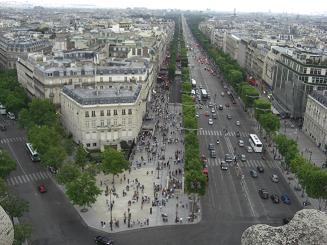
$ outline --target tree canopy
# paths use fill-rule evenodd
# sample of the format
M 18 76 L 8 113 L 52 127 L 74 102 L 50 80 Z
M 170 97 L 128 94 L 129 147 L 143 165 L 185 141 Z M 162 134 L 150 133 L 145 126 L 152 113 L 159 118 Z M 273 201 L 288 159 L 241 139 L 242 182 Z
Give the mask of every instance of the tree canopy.
M 9 175 L 11 171 L 15 170 L 16 168 L 16 163 L 5 150 L 1 149 L 0 150 L 0 177 L 4 178 L 5 177 Z

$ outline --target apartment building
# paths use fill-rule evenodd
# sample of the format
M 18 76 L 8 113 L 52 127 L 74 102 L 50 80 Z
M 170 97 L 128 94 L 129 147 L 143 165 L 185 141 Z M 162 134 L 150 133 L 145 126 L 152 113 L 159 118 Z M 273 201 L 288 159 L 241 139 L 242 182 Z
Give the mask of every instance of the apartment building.
M 228 33 L 226 32 L 224 36 L 223 45 L 223 51 L 228 54 L 234 59 L 238 62 L 241 67 L 245 67 L 246 63 L 247 44 L 247 40 L 243 39 L 236 34 Z
M 314 91 L 308 96 L 306 105 L 306 109 L 304 115 L 304 119 L 302 131 L 310 137 L 316 144 L 320 148 L 325 151 L 327 146 L 327 90 L 322 91 Z
M 12 32 L 2 33 L 0 35 L 0 69 L 14 69 L 16 66 L 16 62 L 18 58 L 27 58 L 29 52 L 42 52 L 46 54 L 50 53 L 52 49 L 52 45 L 48 40 L 36 38 L 33 32 L 23 31 L 16 32 Z
M 0 205 L 0 240 L 2 245 L 12 245 L 14 240 L 14 228 L 10 218 L 3 208 Z
M 285 52 L 281 53 L 280 58 L 276 62 L 273 79 L 273 95 L 278 105 L 278 107 L 282 109 L 285 114 L 293 118 L 301 119 L 304 115 L 307 96 L 309 94 L 314 90 L 327 90 L 327 56 L 322 51 L 302 48 L 287 48 Z
M 142 125 L 142 120 L 146 110 L 146 102 L 141 97 L 142 85 L 138 83 L 136 84 L 121 84 L 112 85 L 108 84 L 104 85 L 87 86 L 69 85 L 64 86 L 61 95 L 61 111 L 63 124 L 67 131 L 72 134 L 74 141 L 78 143 L 82 143 L 87 149 L 103 149 L 105 145 L 109 145 L 120 148 L 119 143 L 123 140 L 130 143 L 136 139 Z
M 145 101 L 156 76 L 153 69 L 153 65 L 148 59 L 140 57 L 133 57 L 129 59 L 119 59 L 113 58 L 100 60 L 99 53 L 93 51 L 83 50 L 74 50 L 55 53 L 54 56 L 48 56 L 38 53 L 29 54 L 28 59 L 19 59 L 17 62 L 17 70 L 18 80 L 31 96 L 33 96 L 50 99 L 56 105 L 60 106 L 60 93 L 64 85 L 88 85 L 112 83 L 140 83 L 144 86 L 141 95 Z

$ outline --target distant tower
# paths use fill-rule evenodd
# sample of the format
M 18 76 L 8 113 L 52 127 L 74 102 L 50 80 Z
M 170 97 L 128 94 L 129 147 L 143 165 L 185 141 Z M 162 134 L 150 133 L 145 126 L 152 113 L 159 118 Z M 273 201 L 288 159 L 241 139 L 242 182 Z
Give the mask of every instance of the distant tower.
M 234 8 L 234 17 L 236 17 L 236 8 Z

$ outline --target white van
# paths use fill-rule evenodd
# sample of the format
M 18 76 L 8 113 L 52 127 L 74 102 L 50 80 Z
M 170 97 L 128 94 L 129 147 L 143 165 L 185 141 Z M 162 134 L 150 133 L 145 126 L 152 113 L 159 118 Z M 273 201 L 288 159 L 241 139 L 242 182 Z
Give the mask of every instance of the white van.
M 6 107 L 1 104 L 0 105 L 0 114 L 2 115 L 6 115 Z

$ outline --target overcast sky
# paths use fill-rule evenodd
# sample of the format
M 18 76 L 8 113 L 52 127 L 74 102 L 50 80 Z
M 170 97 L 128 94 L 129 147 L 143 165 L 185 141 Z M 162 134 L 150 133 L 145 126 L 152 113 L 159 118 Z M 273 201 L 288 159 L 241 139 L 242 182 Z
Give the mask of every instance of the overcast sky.
M 318 13 L 327 13 L 327 0 L 90 0 L 16 0 L 16 2 L 20 2 L 33 4 L 37 4 L 43 6 L 62 6 L 83 4 L 88 5 L 92 4 L 101 7 L 121 8 L 132 7 L 145 7 L 154 9 L 171 8 L 197 10 L 204 10 L 206 9 L 226 11 L 233 11 L 236 7 L 236 11 L 243 12 L 281 12 L 305 14 Z M 10 2 L 10 0 L 0 0 L 0 1 L 5 1 Z

